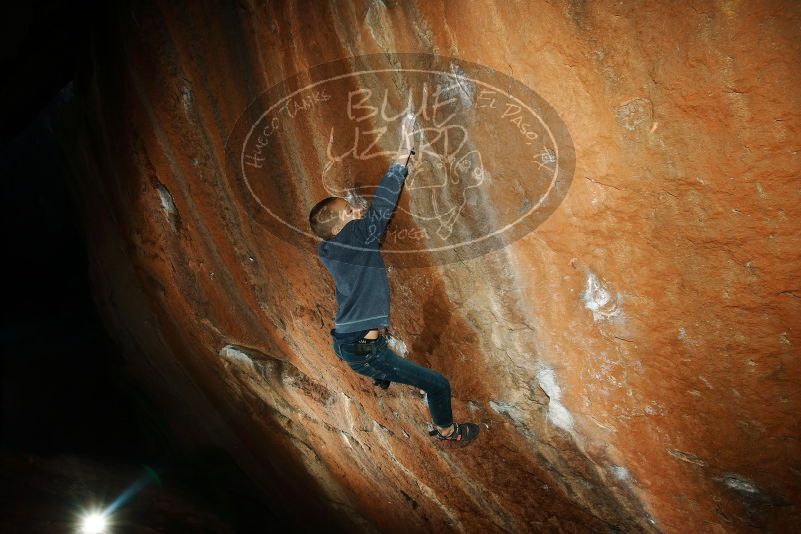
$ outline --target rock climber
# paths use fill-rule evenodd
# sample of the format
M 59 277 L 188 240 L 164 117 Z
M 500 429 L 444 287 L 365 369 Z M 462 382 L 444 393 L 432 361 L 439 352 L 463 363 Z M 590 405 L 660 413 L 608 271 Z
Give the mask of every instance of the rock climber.
M 380 250 L 380 242 L 396 205 L 405 179 L 408 174 L 408 160 L 413 154 L 414 115 L 407 115 L 403 121 L 401 133 L 402 146 L 397 158 L 383 176 L 373 196 L 369 209 L 356 207 L 343 197 L 329 197 L 318 202 L 310 211 L 309 222 L 312 229 L 322 240 L 317 249 L 318 256 L 334 280 L 337 305 L 334 328 L 330 330 L 335 354 L 355 372 L 373 379 L 375 384 L 385 389 L 393 382 L 411 385 L 424 391 L 434 426 L 428 433 L 441 443 L 460 447 L 469 444 L 479 433 L 479 426 L 470 422 L 457 423 L 452 418 L 450 382 L 441 373 L 417 364 L 395 354 L 388 344 L 389 286 L 385 267 Z

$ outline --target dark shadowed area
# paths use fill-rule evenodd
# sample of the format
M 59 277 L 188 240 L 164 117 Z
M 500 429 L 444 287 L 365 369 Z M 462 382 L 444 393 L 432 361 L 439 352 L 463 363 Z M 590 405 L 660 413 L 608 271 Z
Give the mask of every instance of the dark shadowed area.
M 166 422 L 161 409 L 130 374 L 114 340 L 106 332 L 90 292 L 87 253 L 68 183 L 70 179 L 62 151 L 49 124 L 53 111 L 69 102 L 73 77 L 87 50 L 95 12 L 67 2 L 33 2 L 2 7 L 2 99 L 0 103 L 0 175 L 3 181 L 0 204 L 5 259 L 0 343 L 2 347 L 2 429 L 0 433 L 0 529 L 4 532 L 72 532 L 82 511 L 93 506 L 105 508 L 128 491 L 111 517 L 114 532 L 261 532 L 290 526 L 271 513 L 263 495 L 224 449 L 183 441 Z

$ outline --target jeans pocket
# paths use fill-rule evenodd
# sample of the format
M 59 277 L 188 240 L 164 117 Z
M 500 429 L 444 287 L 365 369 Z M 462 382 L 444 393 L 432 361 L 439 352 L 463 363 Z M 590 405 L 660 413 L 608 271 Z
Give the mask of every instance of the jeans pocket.
M 350 368 L 357 372 L 362 372 L 367 369 L 374 358 L 374 354 L 373 351 L 365 353 L 359 353 L 353 352 L 344 346 L 340 346 L 339 352 L 341 359 L 347 363 Z
M 368 374 L 370 367 L 369 358 L 368 354 L 368 360 L 360 361 L 347 361 L 348 366 L 354 371 L 360 374 Z
M 376 371 L 371 367 L 375 360 L 375 356 L 371 354 L 366 354 L 357 358 L 359 359 L 350 360 L 346 360 L 349 367 L 354 371 L 360 374 L 371 376 Z

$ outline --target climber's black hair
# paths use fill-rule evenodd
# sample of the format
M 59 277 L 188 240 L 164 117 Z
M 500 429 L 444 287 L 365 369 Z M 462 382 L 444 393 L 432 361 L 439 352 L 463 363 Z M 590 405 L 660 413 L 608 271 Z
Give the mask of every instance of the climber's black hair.
M 318 237 L 327 240 L 334 236 L 332 230 L 336 223 L 339 217 L 339 213 L 333 210 L 333 202 L 340 197 L 327 197 L 316 204 L 311 210 L 309 216 L 309 223 L 312 230 Z

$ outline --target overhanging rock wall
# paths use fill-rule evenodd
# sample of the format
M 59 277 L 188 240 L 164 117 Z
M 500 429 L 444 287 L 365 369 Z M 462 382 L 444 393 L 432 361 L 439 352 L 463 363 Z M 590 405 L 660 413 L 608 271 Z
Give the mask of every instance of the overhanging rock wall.
M 85 128 L 65 134 L 80 179 L 75 185 L 84 218 L 96 298 L 137 373 L 150 384 L 185 437 L 223 443 L 281 504 L 309 526 L 369 531 L 566 532 L 745 532 L 756 529 L 786 530 L 799 522 L 801 289 L 799 285 L 801 8 L 796 2 L 710 2 L 691 6 L 673 2 L 375 2 L 170 2 L 114 8 L 95 48 L 94 71 L 75 84 Z M 355 87 L 387 94 L 395 113 L 412 83 L 398 52 L 462 59 L 516 88 L 530 88 L 556 145 L 541 140 L 537 173 L 570 167 L 541 198 L 544 216 L 524 233 L 485 249 L 467 248 L 443 261 L 438 252 L 385 255 L 392 292 L 391 327 L 398 351 L 450 378 L 455 416 L 482 424 L 480 440 L 468 449 L 442 452 L 428 442 L 428 411 L 418 390 L 398 385 L 380 391 L 335 358 L 328 338 L 335 310 L 333 284 L 314 254 L 315 242 L 274 221 L 303 221 L 312 205 L 341 185 L 374 186 L 390 157 L 365 160 L 357 175 L 326 164 L 329 133 L 350 128 L 344 106 L 310 109 L 262 145 L 260 173 L 248 183 L 233 159 L 275 84 L 326 62 L 371 54 L 366 65 L 384 72 L 360 79 Z M 479 116 L 479 94 L 465 88 L 460 103 L 471 110 L 458 125 L 470 135 L 471 168 L 485 171 L 431 187 L 407 184 L 391 226 L 396 231 L 430 229 L 423 244 L 472 235 L 527 209 L 531 154 L 504 130 L 522 123 Z M 460 200 L 463 217 L 425 219 L 426 209 Z M 431 154 L 410 177 L 437 176 Z M 375 145 L 391 152 L 391 135 Z

